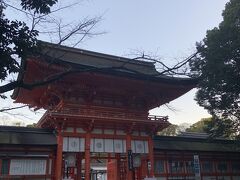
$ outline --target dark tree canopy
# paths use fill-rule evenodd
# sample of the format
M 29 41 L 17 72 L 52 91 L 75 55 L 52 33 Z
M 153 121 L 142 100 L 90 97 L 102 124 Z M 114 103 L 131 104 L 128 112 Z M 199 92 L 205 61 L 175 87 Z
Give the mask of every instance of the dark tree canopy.
M 6 20 L 3 14 L 0 20 L 0 53 L 0 80 L 5 80 L 6 78 L 9 74 L 19 72 L 20 68 L 20 64 L 18 63 L 20 62 L 15 59 L 17 58 L 21 59 L 32 54 L 32 53 L 36 47 L 37 43 L 37 39 L 36 38 L 38 34 L 39 33 L 35 30 L 30 30 L 28 26 L 23 22 L 19 21 L 11 21 L 7 19 Z
M 195 76 L 198 76 L 200 80 L 196 97 L 198 104 L 208 110 L 213 117 L 216 127 L 219 127 L 220 129 L 215 128 L 216 135 L 222 135 L 228 128 L 228 132 L 233 131 L 235 136 L 239 136 L 240 128 L 240 0 L 231 0 L 226 5 L 222 14 L 223 20 L 218 27 L 208 31 L 206 36 L 203 41 L 197 44 L 197 49 L 199 53 L 198 57 L 191 62 L 191 69 Z
M 14 73 L 20 72 L 21 68 L 19 62 L 25 58 L 32 55 L 35 51 L 37 46 L 37 41 L 38 31 L 27 26 L 25 22 L 20 21 L 16 20 L 10 20 L 5 16 L 4 11 L 8 5 L 5 4 L 4 0 L 0 0 L 0 81 L 5 80 L 9 74 Z M 50 8 L 58 1 L 56 0 L 22 0 L 18 2 L 20 3 L 23 10 L 31 10 L 35 14 L 46 14 L 50 13 Z
M 59 1 L 57 0 L 36 0 L 38 1 L 34 0 L 21 0 L 21 5 L 24 10 L 32 10 L 36 13 L 42 14 L 46 14 L 50 13 L 50 8 Z
M 75 5 L 78 4 L 69 2 L 63 7 L 53 7 L 59 0 L 19 0 L 19 7 L 9 4 L 11 2 L 4 0 L 0 0 L 0 83 L 1 81 L 0 90 L 0 98 L 4 98 L 3 93 L 7 92 L 19 87 L 31 90 L 36 87 L 55 81 L 65 75 L 69 74 L 70 70 L 64 72 L 46 80 L 41 82 L 29 83 L 23 82 L 22 78 L 17 80 L 16 76 L 11 75 L 15 73 L 22 73 L 25 67 L 21 66 L 30 57 L 40 55 L 38 53 L 41 47 L 41 41 L 38 42 L 39 34 L 46 32 L 51 40 L 53 35 L 57 42 L 54 42 L 59 45 L 63 44 L 67 41 L 72 41 L 73 46 L 77 46 L 85 37 L 91 37 L 100 33 L 93 33 L 93 28 L 101 19 L 101 17 L 85 18 L 76 23 L 71 23 L 63 24 L 62 19 L 51 15 L 56 12 Z M 20 12 L 27 16 L 29 25 L 23 21 L 9 19 L 4 13 L 8 7 Z

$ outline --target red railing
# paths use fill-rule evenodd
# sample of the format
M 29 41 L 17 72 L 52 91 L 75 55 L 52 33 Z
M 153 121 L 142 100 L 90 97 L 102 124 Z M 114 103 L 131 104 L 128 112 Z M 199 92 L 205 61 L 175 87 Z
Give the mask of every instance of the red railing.
M 50 111 L 48 112 L 50 113 L 59 114 L 59 115 L 63 114 L 67 116 L 79 116 L 87 118 L 88 117 L 97 118 L 116 119 L 124 119 L 141 120 L 146 121 L 144 120 L 151 121 L 168 122 L 168 116 L 163 116 L 147 115 L 147 112 L 137 111 L 130 111 L 126 112 L 120 109 L 96 108 L 92 108 L 74 107 L 66 107 L 60 110 Z

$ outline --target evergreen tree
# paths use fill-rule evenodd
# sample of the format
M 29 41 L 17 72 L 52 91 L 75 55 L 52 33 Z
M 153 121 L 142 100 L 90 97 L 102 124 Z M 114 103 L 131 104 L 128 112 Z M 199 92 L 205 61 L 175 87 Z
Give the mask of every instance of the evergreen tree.
M 213 121 L 215 124 L 213 133 L 217 136 L 223 135 L 228 136 L 232 134 L 239 137 L 240 127 L 240 0 L 231 0 L 226 5 L 222 14 L 223 20 L 218 27 L 208 31 L 206 36 L 203 41 L 197 44 L 197 49 L 199 53 L 199 56 L 193 59 L 191 63 L 191 70 L 195 76 L 199 76 L 199 83 L 196 98 L 200 106 L 202 106 L 210 112 L 213 117 Z

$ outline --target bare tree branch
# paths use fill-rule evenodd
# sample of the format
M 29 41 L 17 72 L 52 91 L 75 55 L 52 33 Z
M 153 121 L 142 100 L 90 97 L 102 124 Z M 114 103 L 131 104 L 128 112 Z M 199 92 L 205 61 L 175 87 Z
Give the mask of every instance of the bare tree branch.
M 6 1 L 2 1 L 4 5 L 11 8 L 21 12 L 25 14 L 32 15 L 32 14 L 28 12 L 14 6 L 10 4 L 5 2 Z
M 18 109 L 26 107 L 28 107 L 28 105 L 24 105 L 20 106 L 11 108 L 4 108 L 0 109 L 0 112 L 4 112 Z
M 45 15 L 36 16 L 35 13 L 29 13 L 24 11 L 9 4 L 5 4 L 11 7 L 24 13 L 32 18 L 32 29 L 36 29 L 36 25 L 41 25 L 41 21 L 43 20 L 46 22 L 53 23 L 57 26 L 57 30 L 48 32 L 49 33 L 58 33 L 58 38 L 59 40 L 57 44 L 60 45 L 78 35 L 82 36 L 74 41 L 73 47 L 77 46 L 81 42 L 88 36 L 93 36 L 99 33 L 93 33 L 92 30 L 101 19 L 101 17 L 89 19 L 86 18 L 82 21 L 75 25 L 70 24 L 72 23 L 62 24 L 61 19 L 57 20 L 54 18 L 49 16 L 49 14 Z M 57 73 L 41 81 L 33 83 L 26 83 L 21 80 L 16 80 L 2 86 L 0 86 L 0 94 L 14 89 L 18 87 L 31 90 L 36 87 L 45 85 L 46 84 L 51 83 L 58 80 L 67 75 L 74 73 L 86 72 L 96 70 L 102 70 L 106 69 L 106 68 L 93 68 L 81 70 L 76 70 L 71 67 L 67 67 L 69 68 L 59 73 Z M 179 62 L 171 68 L 165 64 L 158 58 L 153 58 L 149 55 L 143 54 L 138 57 L 132 59 L 135 60 L 146 60 L 151 61 L 156 63 L 162 67 L 162 69 L 158 71 L 158 73 L 152 76 L 169 75 L 187 75 L 186 70 L 182 70 L 182 72 L 179 72 L 179 69 L 186 65 L 190 60 L 198 54 L 198 51 L 187 58 Z M 118 67 L 111 67 L 107 68 L 112 70 L 115 69 L 125 69 L 129 71 L 129 69 L 126 69 L 125 66 L 127 64 L 132 60 L 130 58 L 129 61 L 125 62 Z M 63 9 L 64 9 L 72 6 L 76 4 L 72 4 L 52 11 L 54 13 Z M 53 65 L 55 60 L 61 57 L 57 57 L 51 60 Z M 141 75 L 136 70 L 134 73 Z M 62 54 L 62 56 L 66 54 Z
M 165 104 L 164 104 L 167 108 L 169 110 L 175 113 L 178 111 L 179 111 L 179 110 L 172 106 L 167 103 Z
M 12 116 L 16 116 L 20 117 L 21 116 L 27 119 L 31 120 L 33 119 L 21 113 L 15 112 L 17 113 L 7 111 L 4 111 L 0 113 L 4 113 Z
M 74 69 L 71 67 L 70 67 L 66 70 L 62 72 L 54 74 L 41 81 L 40 81 L 33 83 L 26 83 L 21 80 L 14 81 L 2 86 L 0 86 L 0 94 L 14 89 L 18 87 L 30 90 L 34 89 L 36 87 L 42 86 L 56 81 L 68 75 L 76 73 L 93 72 L 91 71 L 102 70 L 100 71 L 107 70 L 117 70 L 121 69 L 122 70 L 124 69 L 132 72 L 139 75 L 143 75 L 144 74 L 137 72 L 139 71 L 129 70 L 122 66 L 125 64 L 122 64 L 122 65 L 114 67 L 99 68 L 95 67 L 83 69 L 79 70 L 80 69 Z
M 158 75 L 183 75 L 187 76 L 190 75 L 186 73 L 186 69 L 185 71 L 184 69 L 182 73 L 179 72 L 180 69 L 188 63 L 195 57 L 196 57 L 199 52 L 196 52 L 194 53 L 188 57 L 174 65 L 173 67 L 170 67 L 165 64 L 160 60 L 156 58 L 153 58 L 149 55 L 145 55 L 147 54 L 142 53 L 142 55 L 132 59 L 137 60 L 145 60 L 150 61 L 156 63 L 161 66 L 161 71 L 159 71 Z M 158 69 L 157 67 L 156 69 Z

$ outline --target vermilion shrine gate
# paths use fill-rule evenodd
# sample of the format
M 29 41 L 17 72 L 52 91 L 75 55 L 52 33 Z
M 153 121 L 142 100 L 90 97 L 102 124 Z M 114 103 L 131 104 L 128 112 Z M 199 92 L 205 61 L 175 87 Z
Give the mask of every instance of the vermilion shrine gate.
M 31 107 L 38 109 L 43 108 L 47 110 L 38 123 L 38 127 L 47 128 L 56 128 L 58 146 L 54 165 L 55 173 L 55 179 L 60 180 L 67 177 L 75 180 L 84 178 L 88 180 L 96 178 L 100 170 L 107 172 L 108 180 L 123 180 L 142 179 L 146 177 L 154 177 L 154 161 L 152 136 L 156 133 L 169 125 L 168 117 L 153 116 L 149 116 L 148 111 L 153 108 L 160 106 L 182 95 L 194 87 L 195 82 L 190 79 L 171 78 L 158 75 L 153 63 L 139 61 L 108 55 L 72 48 L 46 43 L 39 57 L 29 58 L 24 65 L 26 71 L 19 76 L 25 83 L 34 83 L 53 78 L 58 77 L 56 81 L 42 85 L 32 90 L 28 90 L 21 88 L 15 90 L 13 97 L 16 102 L 27 104 Z

